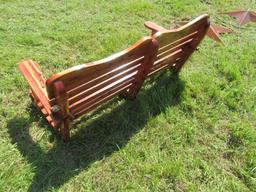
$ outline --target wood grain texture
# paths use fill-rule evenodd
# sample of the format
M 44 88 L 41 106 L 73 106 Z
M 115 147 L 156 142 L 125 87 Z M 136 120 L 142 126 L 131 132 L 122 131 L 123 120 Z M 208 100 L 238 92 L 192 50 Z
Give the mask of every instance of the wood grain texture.
M 144 23 L 144 26 L 151 30 L 152 31 L 152 35 L 153 35 L 159 31 L 166 31 L 166 29 L 150 21 L 148 21 Z
M 49 123 L 58 130 L 64 139 L 67 140 L 70 138 L 70 122 L 74 119 L 95 108 L 117 95 L 121 94 L 130 99 L 134 99 L 146 78 L 166 68 L 170 68 L 176 71 L 180 70 L 182 66 L 193 52 L 201 41 L 205 35 L 209 26 L 208 15 L 202 15 L 193 21 L 175 30 L 168 30 L 149 22 L 144 25 L 152 30 L 153 37 L 145 37 L 129 48 L 125 50 L 104 59 L 98 61 L 76 66 L 59 73 L 52 75 L 47 81 L 43 78 L 41 70 L 38 64 L 30 60 L 22 62 L 19 66 L 22 73 L 28 81 L 31 88 L 30 94 L 34 102 L 38 108 L 42 112 Z
M 179 71 L 183 65 L 189 57 L 195 50 L 204 37 L 207 31 L 210 24 L 208 15 L 205 14 L 200 16 L 192 21 L 176 29 L 166 30 L 168 29 L 163 29 L 159 27 L 155 27 L 154 30 L 158 28 L 161 29 L 157 32 L 154 32 L 153 38 L 155 38 L 159 43 L 159 49 L 157 54 L 157 58 L 154 64 L 151 69 L 149 76 L 164 69 L 168 67 L 175 71 Z M 151 22 L 151 26 L 158 26 L 157 24 L 153 25 Z M 179 60 L 179 62 L 176 61 Z
M 130 99 L 134 99 L 136 96 L 139 90 L 151 69 L 157 56 L 157 52 L 158 48 L 159 45 L 157 40 L 153 39 L 152 42 L 147 49 L 146 55 L 144 56 L 144 60 L 141 66 L 136 75 L 135 80 L 132 87 L 129 89 L 128 89 L 123 93 L 125 97 L 129 98 Z
M 158 42 L 151 37 L 145 37 L 129 48 L 102 60 L 76 66 L 59 73 L 52 75 L 45 83 L 45 79 L 41 79 L 41 71 L 36 63 L 32 62 L 32 67 L 30 61 L 25 62 L 26 64 L 21 65 L 22 73 L 24 74 L 33 90 L 31 95 L 36 101 L 37 105 L 49 122 L 53 125 L 58 126 L 59 131 L 65 140 L 69 139 L 70 135 L 69 130 L 70 121 L 95 108 L 115 96 L 121 93 L 125 94 L 130 98 L 135 97 L 144 81 L 150 69 L 153 64 L 157 54 Z M 54 107 L 57 112 L 51 112 Z M 47 92 L 44 90 L 46 86 Z M 46 108 L 40 106 L 46 106 Z
M 54 127 L 54 128 L 58 126 L 58 119 L 54 118 L 51 108 L 52 107 L 52 103 L 49 99 L 45 88 L 46 84 L 45 85 L 45 80 L 42 75 L 41 69 L 37 63 L 31 60 L 26 60 L 28 61 L 24 61 L 19 64 L 19 68 L 21 72 L 28 82 L 30 86 L 30 90 L 29 94 L 33 102 L 36 106 L 43 114 L 46 118 L 50 125 Z
M 69 107 L 68 98 L 64 85 L 64 83 L 60 81 L 56 81 L 53 86 L 54 90 L 54 95 L 56 99 L 56 104 L 58 107 L 59 108 L 56 114 L 59 118 L 61 120 L 60 124 L 60 128 L 59 130 L 64 140 L 68 140 L 70 137 L 70 132 L 69 127 L 70 129 L 70 124 L 71 118 L 69 114 Z
M 49 98 L 53 98 L 53 88 L 52 86 L 54 82 L 59 80 L 63 82 L 67 91 L 69 91 L 77 87 L 83 83 L 90 81 L 115 69 L 144 56 L 149 46 L 152 41 L 151 37 L 145 37 L 134 45 L 127 49 L 119 53 L 113 55 L 105 59 L 98 61 L 80 65 L 74 67 L 52 76 L 47 80 L 46 85 L 48 92 Z

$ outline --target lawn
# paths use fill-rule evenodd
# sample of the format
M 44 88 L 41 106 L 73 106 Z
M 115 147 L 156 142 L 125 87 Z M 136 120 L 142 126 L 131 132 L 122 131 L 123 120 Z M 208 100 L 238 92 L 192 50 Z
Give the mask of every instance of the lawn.
M 0 158 L 0 191 L 157 191 L 256 191 L 256 23 L 250 23 L 238 29 L 234 19 L 219 13 L 240 7 L 256 9 L 256 0 L 165 0 L 131 0 L 41 1 L 11 1 L 0 0 Z M 72 137 L 70 142 L 65 143 L 58 139 L 41 115 L 31 103 L 28 93 L 28 84 L 19 72 L 17 66 L 20 61 L 29 58 L 39 62 L 47 78 L 53 73 L 81 63 L 98 60 L 126 48 L 150 33 L 143 25 L 144 21 L 151 20 L 165 27 L 173 27 L 175 21 L 185 18 L 194 18 L 202 13 L 209 13 L 213 22 L 233 29 L 234 33 L 222 36 L 226 46 L 222 46 L 207 38 L 201 44 L 199 48 L 187 62 L 179 75 L 175 75 L 167 71 L 145 83 L 135 101 L 127 101 L 117 97 L 76 121 L 72 125 Z

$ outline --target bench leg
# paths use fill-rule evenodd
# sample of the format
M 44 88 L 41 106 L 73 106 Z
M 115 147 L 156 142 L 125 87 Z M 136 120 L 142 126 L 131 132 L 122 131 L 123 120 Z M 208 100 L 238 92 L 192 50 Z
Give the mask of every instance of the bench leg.
M 61 124 L 60 131 L 62 137 L 64 141 L 68 141 L 70 138 L 70 121 L 67 117 L 67 119 L 64 119 Z

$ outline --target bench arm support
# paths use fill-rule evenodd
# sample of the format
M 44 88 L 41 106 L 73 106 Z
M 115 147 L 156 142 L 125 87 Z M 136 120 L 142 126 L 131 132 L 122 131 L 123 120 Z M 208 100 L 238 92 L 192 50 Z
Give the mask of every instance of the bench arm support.
M 22 74 L 26 79 L 29 84 L 32 96 L 43 106 L 48 114 L 52 113 L 51 112 L 51 108 L 48 97 L 46 92 L 45 85 L 45 80 L 42 75 L 41 69 L 40 69 L 39 65 L 31 60 L 26 60 L 28 61 L 24 61 L 19 64 L 19 68 Z
M 168 30 L 158 25 L 157 24 L 150 21 L 148 21 L 144 23 L 144 26 L 151 30 L 152 31 L 152 35 L 153 35 L 158 32 L 161 31 L 166 31 Z

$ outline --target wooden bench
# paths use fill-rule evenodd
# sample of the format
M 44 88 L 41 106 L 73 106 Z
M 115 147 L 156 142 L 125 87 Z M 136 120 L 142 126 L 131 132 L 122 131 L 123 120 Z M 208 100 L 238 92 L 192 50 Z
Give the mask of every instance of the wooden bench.
M 152 37 L 146 37 L 127 49 L 102 60 L 76 66 L 59 73 L 52 75 L 47 81 L 43 78 L 41 70 L 38 64 L 31 60 L 24 61 L 19 64 L 19 69 L 27 80 L 30 86 L 30 95 L 33 101 L 43 114 L 52 127 L 60 133 L 65 141 L 70 138 L 70 122 L 84 114 L 94 109 L 98 106 L 117 95 L 123 94 L 127 99 L 133 99 L 137 94 L 145 79 L 155 73 L 169 67 L 178 72 L 183 64 L 193 52 L 199 43 L 203 38 L 209 25 L 208 19 L 208 15 L 203 15 L 193 21 L 178 29 L 174 30 L 167 30 L 152 23 L 147 22 L 145 25 L 154 31 Z

